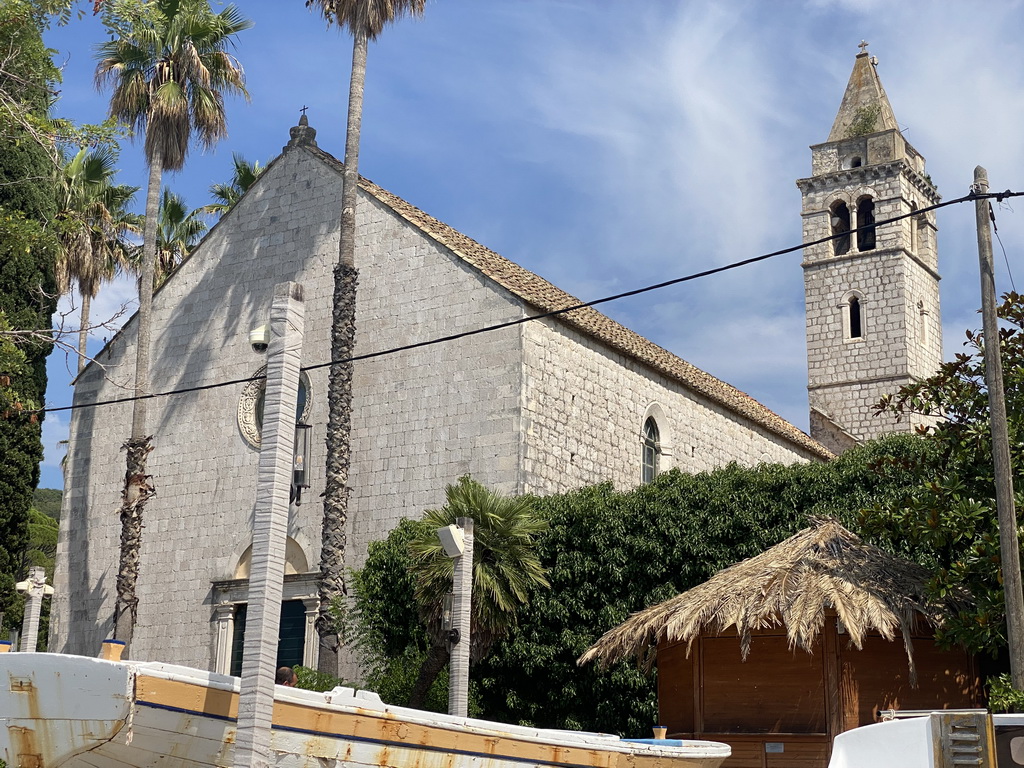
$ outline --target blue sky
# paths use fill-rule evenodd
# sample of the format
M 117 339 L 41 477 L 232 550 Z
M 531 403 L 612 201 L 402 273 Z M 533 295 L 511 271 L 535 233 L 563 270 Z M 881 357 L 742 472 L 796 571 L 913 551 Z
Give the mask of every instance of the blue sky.
M 793 181 L 811 174 L 809 145 L 826 140 L 861 40 L 866 38 L 905 137 L 926 157 L 930 174 L 946 200 L 967 193 L 976 164 L 987 166 L 994 190 L 1024 190 L 1024 47 L 1022 2 L 798 0 L 694 2 L 656 0 L 428 0 L 424 18 L 399 22 L 369 48 L 360 173 L 582 299 L 593 299 L 799 243 L 801 199 Z M 808 427 L 802 272 L 799 253 L 602 307 L 602 311 L 769 406 L 804 430 Z M 195 208 L 209 201 L 208 187 L 230 177 L 232 151 L 264 163 L 278 154 L 304 105 L 323 149 L 342 156 L 351 41 L 295 0 L 243 0 L 237 5 L 256 25 L 239 37 L 235 52 L 246 72 L 251 101 L 228 104 L 229 136 L 211 153 L 194 150 L 184 171 L 164 179 Z M 965 328 L 980 327 L 974 207 L 961 204 L 938 212 L 942 310 L 947 358 L 960 348 Z M 47 34 L 65 75 L 58 112 L 89 123 L 103 119 L 108 98 L 92 86 L 93 48 L 104 36 L 96 19 L 86 18 Z M 1024 232 L 1013 200 L 996 211 L 1010 270 L 997 246 L 997 291 L 1010 290 L 1011 276 L 1024 281 L 1020 258 Z M 42 487 L 61 487 L 59 441 L 67 437 L 68 413 L 47 415 Z M 59 353 L 51 357 L 48 406 L 70 404 L 70 363 Z M 93 318 L 109 317 L 135 296 L 123 280 L 106 288 L 94 305 Z M 138 146 L 125 142 L 119 181 L 144 187 L 146 178 Z M 94 354 L 111 333 L 99 330 L 89 349 Z

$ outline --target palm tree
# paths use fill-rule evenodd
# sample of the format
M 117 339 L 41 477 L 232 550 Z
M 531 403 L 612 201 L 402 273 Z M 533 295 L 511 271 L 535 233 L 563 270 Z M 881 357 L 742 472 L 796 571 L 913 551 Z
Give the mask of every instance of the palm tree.
M 319 612 L 316 624 L 320 640 L 318 669 L 338 677 L 339 635 L 332 609 L 346 594 L 344 570 L 349 489 L 347 485 L 351 453 L 350 435 L 353 367 L 351 361 L 355 338 L 355 295 L 357 284 L 355 261 L 355 215 L 358 181 L 358 161 L 362 107 L 368 41 L 376 38 L 387 24 L 404 15 L 422 15 L 426 0 L 306 0 L 306 6 L 318 8 L 328 24 L 347 28 L 353 37 L 353 48 L 342 189 L 339 256 L 334 272 L 332 341 L 328 393 L 327 457 L 319 589 Z
M 158 201 L 163 170 L 178 170 L 183 166 L 193 134 L 204 147 L 211 147 L 226 134 L 224 93 L 247 94 L 240 64 L 225 50 L 237 34 L 252 24 L 231 4 L 215 15 L 207 0 L 152 0 L 143 4 L 133 0 L 114 1 L 104 17 L 113 37 L 98 47 L 97 86 L 112 85 L 110 114 L 145 137 L 145 153 L 149 169 L 137 326 L 137 358 L 131 436 L 126 444 L 127 468 L 121 511 L 122 527 L 114 634 L 130 648 L 137 614 L 136 590 L 144 504 L 154 491 L 145 468 L 152 438 L 146 434 L 147 401 L 141 398 L 148 393 L 152 299 L 156 260 Z
M 527 603 L 531 587 L 550 586 L 536 550 L 536 537 L 547 529 L 547 524 L 534 510 L 528 499 L 521 497 L 506 497 L 490 490 L 467 475 L 446 488 L 446 504 L 440 509 L 427 511 L 424 516 L 423 536 L 409 543 L 417 585 L 415 594 L 421 615 L 427 624 L 431 646 L 410 696 L 409 706 L 421 707 L 434 680 L 449 658 L 446 642 L 441 630 L 441 617 L 445 596 L 452 588 L 454 561 L 444 553 L 435 529 L 454 524 L 459 517 L 473 518 L 474 524 L 473 572 L 470 659 L 473 664 L 487 655 L 497 640 L 517 624 L 517 608 Z
M 221 216 L 231 209 L 265 171 L 265 167 L 256 162 L 250 164 L 241 154 L 234 153 L 232 157 L 234 166 L 232 178 L 229 184 L 220 183 L 211 185 L 209 192 L 217 202 L 204 206 L 200 209 L 203 213 Z
M 122 270 L 131 270 L 131 255 L 135 248 L 128 237 L 141 231 L 142 217 L 127 211 L 139 187 L 112 184 L 116 155 L 108 148 L 90 150 L 83 148 L 64 164 L 59 186 L 58 214 L 60 250 L 56 267 L 57 286 L 61 294 L 69 292 L 73 283 L 77 285 L 81 298 L 81 307 L 78 352 L 78 373 L 82 372 L 88 359 L 86 350 L 92 299 L 96 296 L 102 284 L 111 280 Z
M 201 210 L 190 211 L 182 197 L 165 188 L 162 195 L 158 217 L 156 282 L 154 287 L 158 287 L 167 277 L 177 267 L 199 242 L 209 227 L 200 216 Z

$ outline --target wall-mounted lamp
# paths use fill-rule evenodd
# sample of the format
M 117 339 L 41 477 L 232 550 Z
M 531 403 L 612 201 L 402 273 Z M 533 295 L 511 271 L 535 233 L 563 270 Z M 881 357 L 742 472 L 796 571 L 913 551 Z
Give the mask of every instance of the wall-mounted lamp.
M 312 426 L 301 422 L 296 424 L 295 431 L 293 467 L 290 501 L 297 506 L 301 504 L 301 493 L 303 489 L 310 487 L 307 468 L 309 464 L 309 460 Z
M 453 611 L 454 596 L 452 592 L 448 592 L 444 598 L 442 612 L 442 628 L 444 635 L 450 644 L 454 645 L 458 643 L 461 638 L 459 629 L 454 626 Z

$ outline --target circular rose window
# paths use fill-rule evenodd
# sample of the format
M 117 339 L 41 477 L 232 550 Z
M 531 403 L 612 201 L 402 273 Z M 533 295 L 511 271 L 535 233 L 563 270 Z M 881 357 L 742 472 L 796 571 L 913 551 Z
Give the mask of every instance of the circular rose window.
M 258 448 L 261 443 L 261 435 L 266 386 L 266 365 L 254 372 L 253 379 L 244 386 L 238 405 L 238 423 L 241 434 L 250 445 Z M 308 423 L 311 411 L 310 383 L 306 373 L 300 373 L 300 379 L 296 415 L 296 422 Z

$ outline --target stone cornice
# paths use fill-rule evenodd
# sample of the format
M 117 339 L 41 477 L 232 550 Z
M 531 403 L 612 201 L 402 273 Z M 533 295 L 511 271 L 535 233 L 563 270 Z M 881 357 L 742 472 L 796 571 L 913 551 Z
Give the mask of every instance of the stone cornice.
M 852 184 L 857 183 L 870 184 L 872 180 L 879 180 L 902 173 L 931 203 L 939 203 L 941 197 L 931 182 L 911 166 L 907 161 L 901 159 L 887 162 L 841 170 L 796 180 L 796 184 L 803 194 L 816 191 L 822 191 L 840 184 Z

